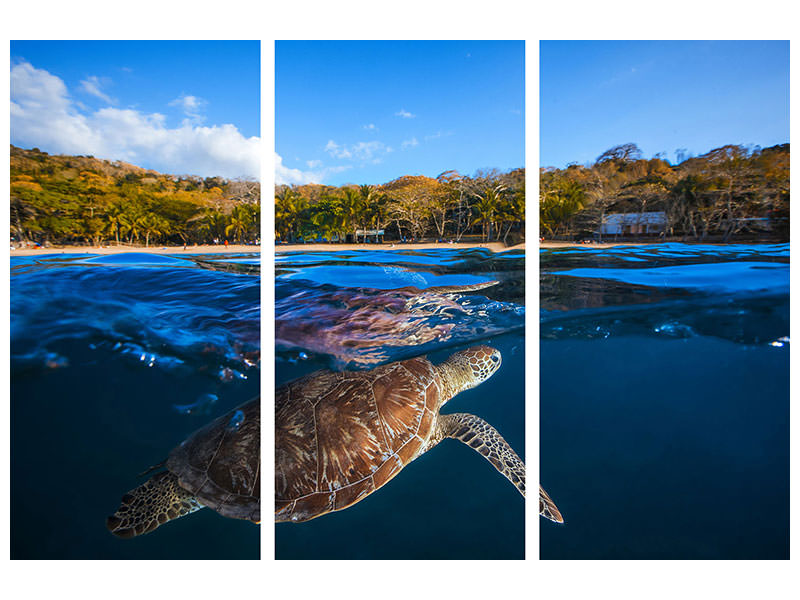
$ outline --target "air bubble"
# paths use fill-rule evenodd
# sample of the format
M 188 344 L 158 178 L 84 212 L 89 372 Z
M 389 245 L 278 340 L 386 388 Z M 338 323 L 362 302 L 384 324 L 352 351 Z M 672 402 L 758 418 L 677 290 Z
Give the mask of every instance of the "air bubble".
M 230 431 L 237 431 L 241 426 L 245 419 L 244 413 L 240 410 L 236 410 L 229 421 L 227 428 Z

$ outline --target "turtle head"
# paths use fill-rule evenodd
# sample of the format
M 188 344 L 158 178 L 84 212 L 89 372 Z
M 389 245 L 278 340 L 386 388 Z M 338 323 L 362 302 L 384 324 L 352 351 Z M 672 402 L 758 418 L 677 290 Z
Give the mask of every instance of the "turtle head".
M 460 392 L 474 387 L 490 378 L 499 368 L 502 361 L 500 352 L 496 349 L 486 346 L 475 346 L 456 353 L 439 366 L 440 374 L 445 383 L 446 400 L 451 398 Z

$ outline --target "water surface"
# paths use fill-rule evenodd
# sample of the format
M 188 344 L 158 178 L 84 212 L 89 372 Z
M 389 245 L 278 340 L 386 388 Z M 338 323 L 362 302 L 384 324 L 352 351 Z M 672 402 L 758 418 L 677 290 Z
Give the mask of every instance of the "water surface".
M 227 519 L 207 509 L 169 523 L 142 537 L 119 540 L 106 531 L 105 518 L 117 509 L 122 494 L 146 481 L 139 473 L 165 459 L 170 450 L 196 429 L 259 393 L 259 298 L 258 255 L 169 256 L 128 253 L 108 256 L 62 255 L 11 258 L 11 557 L 24 559 L 171 558 L 259 558 L 259 528 L 251 523 Z
M 565 517 L 565 526 L 541 523 L 541 558 L 585 558 L 766 559 L 789 558 L 789 245 L 709 245 L 665 244 L 655 246 L 543 250 L 541 259 L 541 480 Z
M 421 355 L 438 364 L 457 351 L 479 343 L 493 346 L 502 352 L 502 367 L 487 382 L 452 399 L 442 411 L 475 413 L 495 426 L 524 460 L 524 256 L 520 253 L 493 254 L 483 250 L 435 250 L 431 251 L 362 251 L 327 253 L 281 253 L 276 256 L 276 386 L 319 369 L 371 369 L 382 364 Z M 457 440 L 445 440 L 412 463 L 386 485 L 352 507 L 303 523 L 276 523 L 276 557 L 280 559 L 313 558 L 367 559 L 458 558 L 524 558 L 524 498 L 481 456 Z M 489 287 L 462 293 L 447 293 L 443 286 L 479 284 L 497 282 Z

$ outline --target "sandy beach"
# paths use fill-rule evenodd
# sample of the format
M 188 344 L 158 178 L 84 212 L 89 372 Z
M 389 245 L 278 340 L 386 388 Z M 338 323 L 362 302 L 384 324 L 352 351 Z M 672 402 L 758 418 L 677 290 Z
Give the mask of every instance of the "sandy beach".
M 688 241 L 678 238 L 669 238 L 666 240 L 660 240 L 633 242 L 611 242 L 584 244 L 582 243 L 562 241 L 546 241 L 539 244 L 539 248 L 543 249 L 566 248 L 596 248 L 603 249 L 617 247 L 629 247 L 651 245 L 656 246 L 667 243 L 678 243 L 686 245 L 717 246 L 722 247 L 740 243 L 749 244 L 764 244 L 785 243 L 781 240 L 740 240 L 734 239 L 727 242 L 715 241 Z
M 564 241 L 565 242 L 557 241 L 546 241 L 539 244 L 539 248 L 543 249 L 564 248 L 599 248 L 603 249 L 608 248 L 624 246 L 639 246 L 657 244 L 662 242 L 621 242 L 585 244 L 581 243 Z
M 259 253 L 262 247 L 253 245 L 198 245 L 185 247 L 181 246 L 164 247 L 166 246 L 142 247 L 116 246 L 90 247 L 86 246 L 70 246 L 43 248 L 25 248 L 10 250 L 10 256 L 23 256 L 57 254 L 82 254 L 103 255 L 123 253 L 175 254 L 245 253 Z
M 200 245 L 196 246 L 167 246 L 139 247 L 117 246 L 90 247 L 86 246 L 68 246 L 44 248 L 28 248 L 10 250 L 10 256 L 24 256 L 54 254 L 96 254 L 103 255 L 130 252 L 157 254 L 194 254 L 260 252 L 262 246 L 246 245 Z M 502 242 L 476 243 L 437 243 L 412 243 L 400 244 L 394 243 L 370 244 L 280 244 L 275 246 L 275 252 L 298 252 L 372 250 L 416 250 L 449 248 L 456 249 L 485 248 L 494 252 L 501 252 L 509 250 L 525 250 L 525 243 L 507 247 Z
M 199 245 L 187 247 L 177 246 L 132 247 L 124 246 L 105 246 L 101 247 L 71 246 L 44 248 L 27 248 L 10 250 L 10 256 L 24 256 L 54 254 L 98 254 L 103 255 L 130 252 L 157 254 L 173 254 L 256 253 L 261 251 L 261 246 L 247 245 Z M 274 247 L 276 252 L 325 252 L 367 250 L 395 250 L 458 249 L 483 248 L 496 252 L 502 252 L 510 250 L 526 250 L 525 242 L 512 246 L 506 246 L 500 242 L 476 243 L 410 243 L 402 244 L 389 242 L 382 244 L 279 244 Z M 546 241 L 536 245 L 538 249 L 576 248 L 599 249 L 626 246 L 639 246 L 657 244 L 661 242 L 614 242 L 586 244 L 563 241 Z M 706 245 L 715 243 L 706 241 Z
M 304 252 L 325 251 L 329 252 L 340 251 L 367 250 L 415 250 L 438 249 L 460 249 L 483 248 L 496 252 L 501 252 L 511 250 L 525 250 L 525 242 L 514 246 L 507 246 L 500 242 L 476 243 L 394 243 L 388 242 L 383 244 L 326 244 L 322 243 L 302 244 L 279 244 L 275 246 L 276 252 L 293 252 L 300 251 Z

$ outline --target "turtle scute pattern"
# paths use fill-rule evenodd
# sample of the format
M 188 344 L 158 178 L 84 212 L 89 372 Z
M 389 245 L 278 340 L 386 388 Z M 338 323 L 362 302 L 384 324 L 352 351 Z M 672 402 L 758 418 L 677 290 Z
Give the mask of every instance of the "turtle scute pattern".
M 203 507 L 195 496 L 180 486 L 176 477 L 167 471 L 156 475 L 142 485 L 123 496 L 121 505 L 115 514 L 107 518 L 107 528 L 115 535 L 122 538 L 129 538 L 149 532 L 168 521 L 196 511 Z
M 441 385 L 434 367 L 425 359 L 417 358 L 380 367 L 369 372 L 318 372 L 284 386 L 276 392 L 276 521 L 303 521 L 350 506 L 386 483 L 417 456 L 430 433 L 435 421 Z
M 197 497 L 201 503 L 227 517 L 249 520 L 255 522 L 260 522 L 260 400 L 256 398 L 221 417 L 196 432 L 171 452 L 166 464 L 167 469 L 176 475 L 181 486 Z
M 317 372 L 283 386 L 276 391 L 276 494 L 275 521 L 301 522 L 351 506 L 389 481 L 406 465 L 447 438 L 457 439 L 482 455 L 525 496 L 525 464 L 496 429 L 479 417 L 464 413 L 442 414 L 438 412 L 443 403 L 462 391 L 474 387 L 489 378 L 501 365 L 501 356 L 497 350 L 483 345 L 455 353 L 437 368 L 425 359 L 418 358 L 382 366 L 368 372 Z M 564 519 L 540 485 L 540 514 L 560 524 Z
M 165 523 L 205 507 L 210 508 L 227 517 L 260 522 L 260 401 L 256 398 L 220 417 L 197 431 L 172 451 L 164 465 L 168 470 L 157 474 L 123 496 L 120 508 L 106 520 L 107 529 L 119 537 L 128 538 L 150 532 Z

